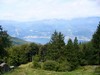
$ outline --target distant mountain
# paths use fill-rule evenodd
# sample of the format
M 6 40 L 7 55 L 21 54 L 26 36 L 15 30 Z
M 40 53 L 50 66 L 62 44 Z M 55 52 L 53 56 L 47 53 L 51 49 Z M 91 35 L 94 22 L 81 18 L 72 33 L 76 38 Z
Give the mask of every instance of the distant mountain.
M 89 17 L 87 18 L 78 18 L 70 20 L 58 19 L 53 19 L 43 20 L 35 21 L 25 22 L 9 21 L 2 20 L 0 21 L 0 25 L 2 25 L 4 29 L 8 31 L 8 32 L 11 36 L 21 38 L 21 39 L 33 42 L 42 43 L 42 44 L 47 43 L 50 39 L 52 33 L 56 30 L 62 32 L 65 36 L 65 41 L 66 43 L 69 38 L 75 39 L 73 38 L 76 36 L 77 36 L 80 42 L 81 41 L 89 41 L 91 39 L 92 35 L 95 31 L 100 20 L 100 17 Z
M 30 42 L 28 42 L 23 40 L 15 37 L 10 37 L 11 41 L 12 41 L 13 45 L 20 45 L 25 44 Z

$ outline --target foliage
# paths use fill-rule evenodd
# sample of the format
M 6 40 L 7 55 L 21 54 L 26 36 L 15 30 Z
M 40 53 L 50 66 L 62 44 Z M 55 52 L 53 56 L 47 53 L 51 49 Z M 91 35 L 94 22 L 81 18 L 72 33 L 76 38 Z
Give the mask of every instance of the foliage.
M 24 74 L 29 75 L 96 75 L 94 74 L 93 74 L 95 67 L 96 66 L 88 66 L 80 67 L 77 69 L 73 71 L 69 72 L 60 72 L 50 71 L 38 69 L 35 69 L 31 67 L 32 65 L 32 63 L 26 63 L 28 64 L 23 64 L 21 65 L 17 68 L 11 71 L 4 74 L 5 75 L 26 75 Z M 86 68 L 86 70 L 83 69 Z
M 37 68 L 35 69 L 40 68 L 41 68 L 41 63 L 37 62 L 38 61 L 33 61 L 33 68 Z
M 67 61 L 63 61 L 63 62 L 59 64 L 59 66 L 58 71 L 62 72 L 69 71 L 71 70 L 70 63 Z
M 35 43 L 35 47 L 33 43 L 31 44 L 26 44 L 18 46 L 13 46 L 9 48 L 8 49 L 9 58 L 8 59 L 8 63 L 12 65 L 19 66 L 21 64 L 28 63 L 26 62 L 32 61 L 32 56 L 38 54 L 36 53 L 38 50 L 36 49 L 38 48 L 36 44 Z M 37 51 L 36 51 L 36 50 L 37 50 Z
M 96 49 L 100 49 L 100 21 L 96 31 L 93 35 L 92 41 L 93 45 Z
M 98 63 L 100 66 L 100 22 L 99 23 L 96 31 L 93 35 L 92 40 L 93 47 L 97 50 L 97 52 Z
M 14 46 L 10 48 L 9 49 L 9 56 L 8 63 L 12 65 L 18 66 L 23 63 L 26 63 L 27 61 L 27 57 L 26 57 L 24 49 L 23 49 L 18 46 Z
M 51 39 L 47 47 L 47 52 L 46 56 L 47 60 L 56 60 L 60 58 L 62 54 L 63 47 L 65 46 L 64 37 L 62 33 L 60 32 L 55 31 L 52 35 L 51 38 Z
M 41 61 L 46 61 L 46 58 L 49 58 L 45 56 L 47 56 L 48 52 L 47 54 L 48 46 L 50 44 L 44 44 L 46 45 L 41 45 L 39 49 L 39 54 Z
M 100 66 L 96 67 L 94 72 L 96 75 L 100 75 Z
M 0 24 L 0 59 L 3 59 L 6 55 L 7 57 L 7 51 L 4 49 L 11 46 L 11 42 L 9 38 L 9 36 L 7 32 L 8 31 L 3 30 L 2 26 Z
M 67 60 L 70 64 L 70 70 L 74 70 L 79 64 L 78 53 L 78 44 L 75 44 L 78 42 L 73 41 L 76 43 L 73 43 L 71 39 L 69 39 L 67 44 L 66 47 L 66 56 Z M 75 47 L 75 48 L 74 49 L 74 47 Z
M 39 54 L 39 45 L 35 43 L 31 43 L 29 46 L 30 49 L 29 50 L 27 54 L 28 54 L 28 59 L 29 57 L 28 61 L 32 61 L 32 56 L 34 56 L 38 54 Z
M 33 61 L 39 62 L 40 60 L 40 59 L 39 55 L 35 55 L 34 57 L 33 55 Z
M 59 63 L 55 62 L 57 61 L 47 60 L 49 61 L 45 61 L 43 65 L 43 69 L 46 70 L 51 70 L 49 71 L 53 70 L 51 71 L 57 71 L 59 66 Z

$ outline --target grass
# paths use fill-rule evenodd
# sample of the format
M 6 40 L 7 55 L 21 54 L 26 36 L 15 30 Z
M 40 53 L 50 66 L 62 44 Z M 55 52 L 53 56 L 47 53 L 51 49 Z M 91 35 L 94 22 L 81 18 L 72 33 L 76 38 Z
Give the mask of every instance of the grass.
M 27 63 L 29 64 L 24 64 L 13 70 L 9 72 L 4 74 L 5 75 L 95 75 L 93 73 L 96 66 L 88 66 L 80 67 L 74 71 L 68 72 L 61 72 L 49 71 L 38 69 L 33 69 L 32 67 L 32 63 Z

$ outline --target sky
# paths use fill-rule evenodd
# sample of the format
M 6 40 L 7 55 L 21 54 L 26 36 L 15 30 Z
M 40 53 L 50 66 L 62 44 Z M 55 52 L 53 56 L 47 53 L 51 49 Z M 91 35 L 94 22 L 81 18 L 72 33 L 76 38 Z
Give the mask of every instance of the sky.
M 0 0 L 0 20 L 9 20 L 24 21 L 36 20 L 51 19 L 65 19 L 67 20 L 75 18 L 87 17 L 91 17 L 96 16 L 100 17 L 100 0 Z

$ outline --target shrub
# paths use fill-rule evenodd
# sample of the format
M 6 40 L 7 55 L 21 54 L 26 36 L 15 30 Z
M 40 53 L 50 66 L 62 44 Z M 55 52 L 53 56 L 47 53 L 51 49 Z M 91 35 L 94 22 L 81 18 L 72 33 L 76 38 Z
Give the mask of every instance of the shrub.
M 35 55 L 34 57 L 33 55 L 32 61 L 34 61 L 39 62 L 40 58 L 39 55 Z
M 67 61 L 62 61 L 64 62 L 61 62 L 59 66 L 58 71 L 63 71 L 63 72 L 67 71 L 71 71 L 76 69 L 78 66 L 75 62 L 71 63 Z
M 41 68 L 41 64 L 39 63 L 40 59 L 41 58 L 37 55 L 36 55 L 34 56 L 33 57 L 33 61 L 32 59 L 33 65 L 33 67 L 36 68 Z
M 100 66 L 95 68 L 95 72 L 93 72 L 97 75 L 100 75 Z
M 43 65 L 43 69 L 46 70 L 51 70 L 49 71 L 53 70 L 51 71 L 57 71 L 59 66 L 59 63 L 55 62 L 57 61 L 47 60 L 49 61 L 45 61 Z
M 37 68 L 35 69 L 40 68 L 41 68 L 41 64 L 39 62 L 33 61 L 33 68 Z
M 68 70 L 69 71 L 73 71 L 74 70 L 79 66 L 71 64 L 70 63 Z
M 64 71 L 69 71 L 71 68 L 69 63 L 67 62 L 62 62 L 64 63 L 60 63 L 58 70 L 59 71 L 66 72 Z

